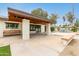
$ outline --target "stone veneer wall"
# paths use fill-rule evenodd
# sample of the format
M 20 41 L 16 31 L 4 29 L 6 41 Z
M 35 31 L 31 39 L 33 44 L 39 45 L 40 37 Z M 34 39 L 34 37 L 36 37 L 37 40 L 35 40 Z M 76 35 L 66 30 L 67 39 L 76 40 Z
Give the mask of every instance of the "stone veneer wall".
M 5 29 L 6 25 L 4 21 L 2 20 L 0 20 L 0 37 L 3 37 L 3 32 Z

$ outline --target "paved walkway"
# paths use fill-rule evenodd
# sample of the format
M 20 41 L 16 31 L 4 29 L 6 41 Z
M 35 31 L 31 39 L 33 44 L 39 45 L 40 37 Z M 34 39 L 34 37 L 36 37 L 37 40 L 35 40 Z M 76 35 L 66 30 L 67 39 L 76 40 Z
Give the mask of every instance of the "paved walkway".
M 60 54 L 60 56 L 79 56 L 79 40 L 75 39 L 73 40 L 72 41 Z
M 36 35 L 30 38 L 32 39 L 29 40 L 23 40 L 22 41 L 21 36 L 12 36 L 8 37 L 0 38 L 0 46 L 3 45 L 5 45 L 10 44 L 11 48 L 11 52 L 13 56 L 28 56 L 26 55 L 33 56 L 52 56 L 50 55 L 54 56 L 57 55 L 55 56 L 59 55 L 59 53 L 63 50 L 65 46 L 64 43 L 66 41 L 61 40 L 61 36 L 57 36 L 49 35 L 51 36 L 41 35 Z

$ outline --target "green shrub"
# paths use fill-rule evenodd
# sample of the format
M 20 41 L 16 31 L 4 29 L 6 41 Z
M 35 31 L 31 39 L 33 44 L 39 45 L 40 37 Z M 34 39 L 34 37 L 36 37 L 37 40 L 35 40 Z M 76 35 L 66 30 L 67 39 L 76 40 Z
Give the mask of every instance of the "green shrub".
M 51 27 L 51 31 L 54 31 L 55 29 L 55 27 Z
M 75 23 L 75 26 L 79 27 L 79 19 L 77 19 Z
M 77 27 L 73 26 L 71 30 L 71 31 L 76 32 L 77 32 Z

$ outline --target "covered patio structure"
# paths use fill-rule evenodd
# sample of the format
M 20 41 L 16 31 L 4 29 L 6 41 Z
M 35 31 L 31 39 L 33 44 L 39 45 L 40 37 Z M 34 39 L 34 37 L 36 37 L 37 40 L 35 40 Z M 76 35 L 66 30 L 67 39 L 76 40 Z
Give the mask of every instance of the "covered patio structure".
M 40 33 L 41 32 L 42 33 L 46 33 L 44 34 L 50 35 L 51 33 L 50 29 L 51 21 L 47 19 L 42 18 L 34 15 L 30 14 L 29 13 L 18 10 L 10 8 L 8 8 L 8 16 L 9 14 L 8 18 L 9 17 L 8 21 L 16 22 L 20 22 L 21 23 L 20 26 L 22 35 L 22 39 L 25 40 L 31 39 L 30 38 L 30 24 L 35 25 L 40 25 L 41 29 Z

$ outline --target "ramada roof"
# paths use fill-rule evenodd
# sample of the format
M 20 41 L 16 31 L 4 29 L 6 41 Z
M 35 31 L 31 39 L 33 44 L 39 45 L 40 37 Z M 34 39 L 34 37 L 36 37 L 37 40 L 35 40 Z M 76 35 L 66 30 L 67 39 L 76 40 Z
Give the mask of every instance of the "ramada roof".
M 30 19 L 34 20 L 32 19 L 43 21 L 49 23 L 50 23 L 52 22 L 48 19 L 47 19 L 33 15 L 29 13 L 22 11 L 11 8 L 8 8 L 8 12 L 13 14 L 18 15 L 23 18 L 28 19 Z

